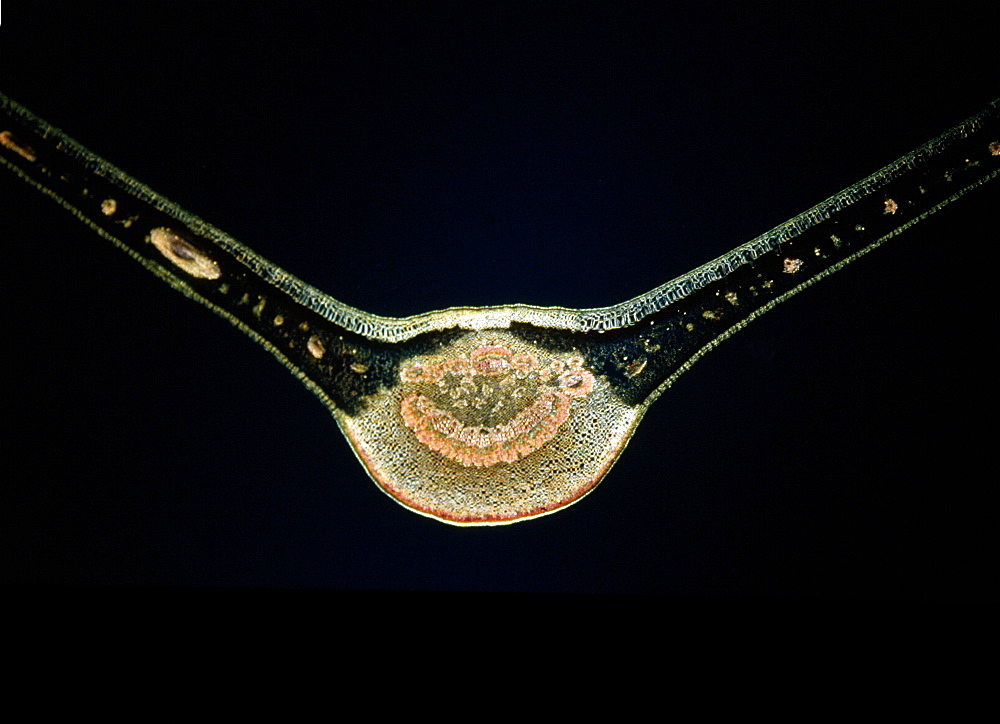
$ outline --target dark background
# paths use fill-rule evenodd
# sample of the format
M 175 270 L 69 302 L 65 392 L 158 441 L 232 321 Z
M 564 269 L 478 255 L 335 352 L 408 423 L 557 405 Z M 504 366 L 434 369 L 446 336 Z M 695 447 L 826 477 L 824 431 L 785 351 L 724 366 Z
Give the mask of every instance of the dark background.
M 5 173 L 0 179 L 6 357 L 3 582 L 278 587 L 372 590 L 658 593 L 678 597 L 989 598 L 996 578 L 995 366 L 984 351 L 995 332 L 996 185 L 958 203 L 770 313 L 703 359 L 653 406 L 617 465 L 591 496 L 555 515 L 504 528 L 458 529 L 414 515 L 382 494 L 363 472 L 328 412 L 265 351 L 146 272 L 45 197 Z M 402 316 L 442 307 L 520 302 L 575 307 L 604 306 L 637 295 L 750 239 L 867 175 L 980 109 L 998 93 L 995 30 L 987 12 L 948 2 L 918 11 L 915 5 L 760 3 L 540 3 L 472 9 L 465 3 L 210 4 L 158 3 L 50 5 L 41 1 L 25 11 L 5 2 L 0 37 L 0 89 L 92 150 L 315 286 L 367 311 Z

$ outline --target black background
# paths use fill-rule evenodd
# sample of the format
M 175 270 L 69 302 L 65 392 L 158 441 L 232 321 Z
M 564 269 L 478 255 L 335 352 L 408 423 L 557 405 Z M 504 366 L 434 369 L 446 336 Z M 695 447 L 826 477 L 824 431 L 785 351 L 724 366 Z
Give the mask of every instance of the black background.
M 654 405 L 615 468 L 590 496 L 558 514 L 505 528 L 459 529 L 414 515 L 384 496 L 366 476 L 326 410 L 268 354 L 214 316 L 172 291 L 46 198 L 5 173 L 0 181 L 7 384 L 2 582 L 238 586 L 381 590 L 655 593 L 679 597 L 988 598 L 996 578 L 995 368 L 983 350 L 994 338 L 995 186 L 965 199 L 757 321 L 700 362 Z M 920 11 L 913 4 L 803 7 L 796 3 L 497 3 L 491 10 L 444 3 L 214 4 L 32 4 L 30 11 L 5 3 L 0 38 L 0 89 L 100 155 L 306 281 L 363 310 L 400 316 L 444 307 L 518 302 L 575 307 L 604 306 L 637 295 L 740 244 L 858 180 L 980 109 L 998 93 L 995 41 L 986 12 L 951 3 Z

